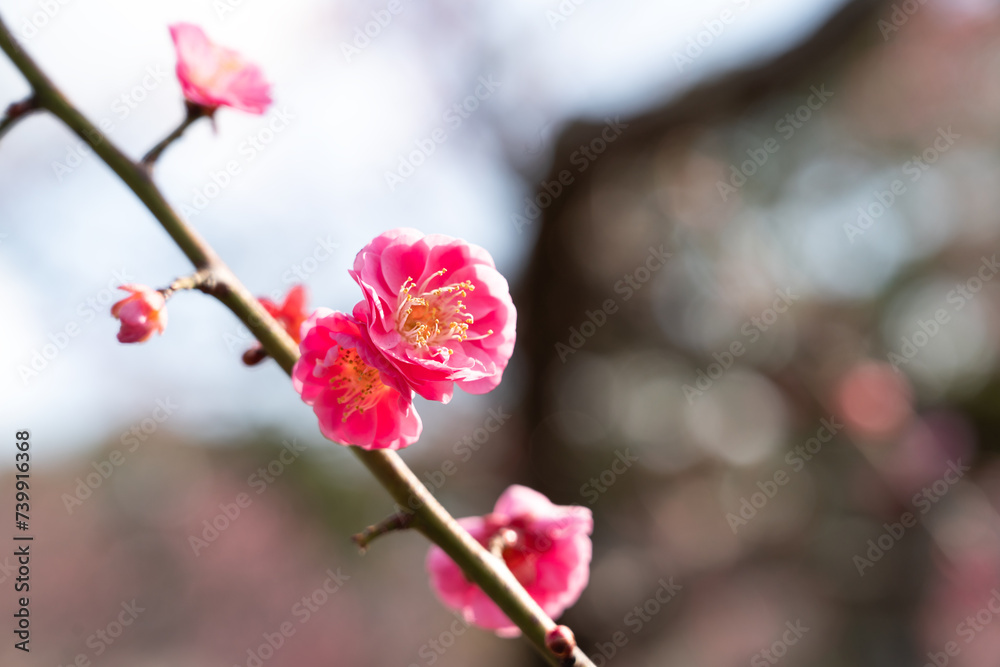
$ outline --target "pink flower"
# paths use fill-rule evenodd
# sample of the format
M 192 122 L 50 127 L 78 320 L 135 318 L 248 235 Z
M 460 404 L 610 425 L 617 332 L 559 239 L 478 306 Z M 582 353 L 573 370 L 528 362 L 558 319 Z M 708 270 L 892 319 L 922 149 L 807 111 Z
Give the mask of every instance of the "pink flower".
M 111 315 L 121 321 L 121 327 L 117 337 L 120 342 L 125 343 L 145 342 L 155 332 L 162 334 L 167 323 L 166 300 L 162 293 L 144 285 L 128 284 L 120 286 L 120 289 L 129 292 L 129 296 L 112 305 Z
M 500 550 L 507 566 L 531 596 L 554 619 L 577 601 L 588 582 L 592 548 L 590 537 L 593 525 L 591 511 L 585 507 L 553 505 L 544 495 L 523 486 L 512 485 L 499 498 L 491 515 L 461 519 L 459 523 L 476 539 L 487 548 Z M 516 636 L 520 631 L 480 588 L 467 580 L 459 567 L 438 546 L 432 546 L 426 561 L 432 586 L 445 605 L 462 612 L 466 621 L 494 631 L 501 636 Z
M 185 97 L 191 102 L 213 110 L 220 106 L 228 106 L 256 114 L 263 114 L 271 103 L 270 86 L 259 67 L 249 62 L 237 51 L 213 44 L 201 28 L 189 23 L 178 23 L 170 26 L 171 35 L 174 42 L 178 60 L 176 70 Z
M 304 401 L 313 407 L 323 435 L 334 442 L 370 449 L 401 449 L 418 440 L 422 427 L 420 419 L 411 401 L 412 392 L 399 374 L 379 355 L 353 317 L 323 308 L 313 313 L 302 327 L 301 356 L 293 368 L 293 385 Z
M 258 297 L 259 301 L 265 310 L 276 319 L 297 345 L 301 342 L 301 327 L 308 317 L 305 309 L 308 296 L 306 288 L 302 285 L 294 285 L 286 295 L 283 302 L 279 304 L 266 297 Z M 249 349 L 244 352 L 242 359 L 245 364 L 249 366 L 257 365 L 268 357 L 267 353 L 259 342 L 255 342 Z
M 278 321 L 296 343 L 301 343 L 301 327 L 308 317 L 305 310 L 308 294 L 304 285 L 295 285 L 289 291 L 280 305 L 265 297 L 258 299 L 266 311 Z
M 449 402 L 453 392 L 453 382 L 473 394 L 485 393 L 496 387 L 513 351 L 515 339 L 516 312 L 509 293 L 508 283 L 496 269 L 492 257 L 484 249 L 461 240 L 441 235 L 426 236 L 413 229 L 396 229 L 380 235 L 358 253 L 351 274 L 362 290 L 366 299 L 355 306 L 354 315 L 366 325 L 373 343 L 403 375 L 417 393 L 428 399 Z

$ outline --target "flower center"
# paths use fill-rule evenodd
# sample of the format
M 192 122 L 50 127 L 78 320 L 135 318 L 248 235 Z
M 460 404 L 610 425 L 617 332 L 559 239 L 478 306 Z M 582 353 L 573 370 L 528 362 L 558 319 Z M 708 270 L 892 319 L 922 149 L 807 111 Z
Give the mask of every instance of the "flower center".
M 243 68 L 244 64 L 239 56 L 225 49 L 217 48 L 213 53 L 214 59 L 209 66 L 201 67 L 190 67 L 190 78 L 200 87 L 206 89 L 215 89 L 220 87 L 227 81 L 229 77 Z
M 536 577 L 536 563 L 539 555 L 530 549 L 525 536 L 522 531 L 509 528 L 504 529 L 501 555 L 508 568 L 522 584 L 529 585 L 533 583 Z
M 363 413 L 377 404 L 389 387 L 382 383 L 378 370 L 365 362 L 353 348 L 339 348 L 334 364 L 319 363 L 314 371 L 315 375 L 321 374 L 323 369 L 333 365 L 339 366 L 339 372 L 330 379 L 330 384 L 341 392 L 337 402 L 346 406 L 342 418 L 343 422 L 356 412 Z
M 429 291 L 428 284 L 433 278 L 444 275 L 448 269 L 443 269 L 429 276 L 419 287 L 409 276 L 401 287 L 396 315 L 396 329 L 409 344 L 418 348 L 443 348 L 453 341 L 463 341 L 467 339 L 469 326 L 474 322 L 462 300 L 475 287 L 471 281 L 447 284 Z M 448 349 L 450 355 L 454 350 Z

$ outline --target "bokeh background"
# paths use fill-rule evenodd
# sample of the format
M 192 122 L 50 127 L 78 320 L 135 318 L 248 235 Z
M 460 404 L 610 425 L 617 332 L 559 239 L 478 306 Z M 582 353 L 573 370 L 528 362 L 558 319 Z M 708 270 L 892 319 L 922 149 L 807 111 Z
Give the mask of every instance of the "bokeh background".
M 402 225 L 464 237 L 489 249 L 511 282 L 519 314 L 517 350 L 500 389 L 443 406 L 420 401 L 426 435 L 402 455 L 456 516 L 485 513 L 509 483 L 530 484 L 559 503 L 591 506 L 596 517 L 591 585 L 563 618 L 598 665 L 918 665 L 996 667 L 1000 642 L 1000 468 L 997 464 L 1000 322 L 1000 187 L 1000 5 L 989 0 L 633 2 L 402 2 L 389 21 L 385 2 L 1 0 L 0 15 L 91 120 L 110 119 L 112 140 L 136 157 L 169 131 L 183 115 L 166 24 L 187 19 L 257 60 L 275 83 L 277 118 L 219 112 L 217 131 L 200 124 L 163 157 L 156 176 L 167 194 L 255 292 L 273 297 L 304 281 L 314 304 L 348 310 L 359 296 L 346 271 L 359 247 L 382 230 Z M 0 644 L 3 665 L 266 665 L 540 665 L 528 646 L 462 626 L 433 598 L 422 567 L 427 544 L 416 535 L 391 535 L 360 556 L 348 536 L 392 511 L 389 500 L 346 451 L 319 438 L 312 416 L 273 363 L 247 370 L 239 361 L 250 337 L 221 306 L 197 294 L 174 297 L 167 334 L 140 346 L 120 346 L 107 310 L 121 280 L 165 285 L 189 266 L 134 197 L 57 122 L 38 114 L 16 127 L 0 145 L 0 423 L 8 434 L 29 427 L 34 454 L 33 639 L 30 657 Z M 400 183 L 386 178 L 438 127 L 448 138 Z M 0 105 L 28 93 L 16 70 L 0 59 Z M 14 604 L 12 556 L 0 557 L 0 609 L 8 620 Z M 7 447 L 0 495 L 11 508 L 13 448 Z M 276 651 L 259 650 L 285 622 L 296 630 Z M 231 159 L 241 174 L 213 190 L 213 177 Z M 234 519 L 220 520 L 241 493 L 251 500 Z M 118 635 L 123 604 L 136 618 Z

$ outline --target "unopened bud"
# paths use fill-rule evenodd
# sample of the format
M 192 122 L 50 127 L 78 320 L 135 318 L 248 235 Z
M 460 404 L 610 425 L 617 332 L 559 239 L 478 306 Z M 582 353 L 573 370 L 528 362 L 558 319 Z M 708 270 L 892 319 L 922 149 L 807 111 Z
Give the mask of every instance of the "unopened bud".
M 154 332 L 162 334 L 167 323 L 166 300 L 163 293 L 141 284 L 126 284 L 119 287 L 131 295 L 112 305 L 111 312 L 112 316 L 120 320 L 121 327 L 117 337 L 121 343 L 137 343 L 146 341 Z
M 242 356 L 243 363 L 248 366 L 253 366 L 258 364 L 269 356 L 267 352 L 260 345 L 256 345 L 245 352 Z
M 566 626 L 560 625 L 550 630 L 546 635 L 546 645 L 549 650 L 559 658 L 564 660 L 571 657 L 576 647 L 576 643 L 574 633 Z

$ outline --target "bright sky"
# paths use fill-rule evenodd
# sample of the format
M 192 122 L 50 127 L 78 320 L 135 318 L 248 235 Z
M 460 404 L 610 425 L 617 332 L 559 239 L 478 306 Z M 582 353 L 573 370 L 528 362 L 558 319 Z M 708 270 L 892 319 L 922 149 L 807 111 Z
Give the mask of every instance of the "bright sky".
M 513 0 L 502 3 L 463 0 L 346 2 L 325 0 L 184 0 L 133 2 L 120 0 L 0 0 L 0 14 L 64 91 L 95 123 L 107 118 L 111 140 L 136 157 L 170 131 L 183 116 L 167 24 L 183 20 L 199 24 L 216 40 L 255 59 L 274 83 L 275 109 L 263 118 L 222 109 L 216 135 L 207 124 L 196 127 L 162 157 L 156 178 L 169 198 L 212 243 L 247 285 L 258 294 L 277 292 L 305 279 L 315 304 L 349 311 L 360 295 L 346 272 L 360 246 L 384 229 L 405 225 L 466 238 L 491 250 L 500 268 L 515 282 L 533 237 L 515 230 L 510 218 L 529 189 L 513 167 L 542 173 L 554 133 L 569 119 L 635 113 L 682 91 L 702 78 L 787 47 L 831 12 L 839 1 L 744 0 L 692 3 L 655 0 Z M 144 345 L 122 346 L 114 338 L 117 323 L 107 314 L 116 284 L 129 280 L 161 287 L 190 267 L 134 196 L 62 126 L 40 115 L 16 127 L 0 144 L 0 350 L 0 421 L 7 434 L 27 426 L 51 457 L 82 449 L 152 415 L 158 399 L 177 404 L 167 426 L 216 435 L 269 423 L 288 433 L 314 433 L 315 423 L 274 364 L 249 371 L 239 363 L 243 336 L 233 315 L 208 298 L 184 293 L 170 302 L 167 334 Z M 389 187 L 386 175 L 440 127 L 446 137 L 412 174 Z M 28 89 L 12 65 L 0 57 L 0 107 L 24 96 Z M 495 405 L 496 397 L 463 397 L 454 404 L 475 410 Z M 482 100 L 463 117 L 448 110 L 478 90 Z M 690 62 L 678 64 L 690 38 L 705 45 Z M 439 411 L 421 405 L 429 430 Z M 374 38 L 354 41 L 367 24 Z M 233 177 L 223 173 L 230 162 L 239 168 Z

